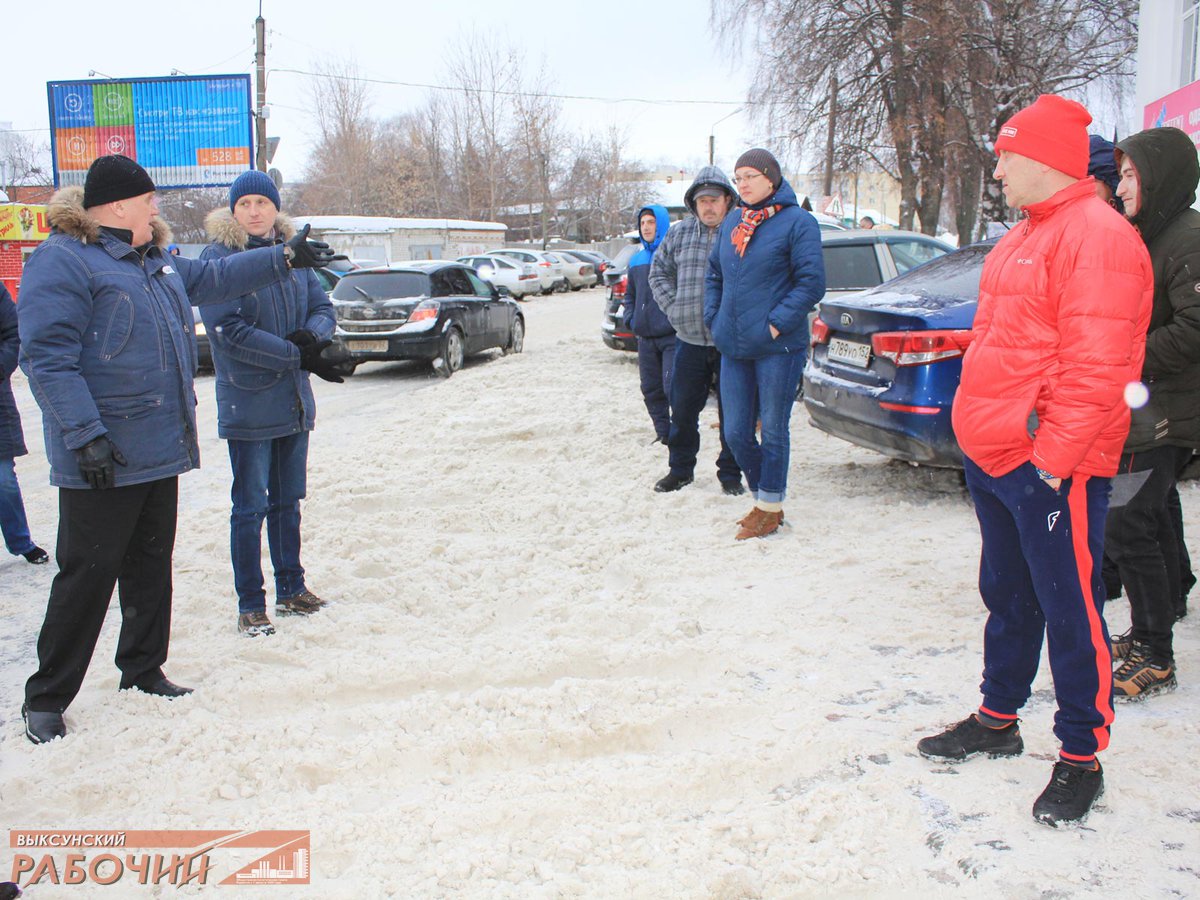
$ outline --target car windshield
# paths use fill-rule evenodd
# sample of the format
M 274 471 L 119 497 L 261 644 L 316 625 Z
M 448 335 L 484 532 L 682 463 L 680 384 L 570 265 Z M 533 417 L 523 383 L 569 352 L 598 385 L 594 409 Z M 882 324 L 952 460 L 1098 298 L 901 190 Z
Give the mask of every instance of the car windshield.
M 978 300 L 979 284 L 984 260 L 988 252 L 995 246 L 995 241 L 970 246 L 933 260 L 880 286 L 870 293 L 892 291 L 922 295 L 936 295 L 956 297 L 965 300 Z
M 378 300 L 429 296 L 429 276 L 421 273 L 387 271 L 383 272 L 358 273 L 352 272 L 343 277 L 334 288 L 331 297 L 337 300 L 359 300 L 363 299 Z

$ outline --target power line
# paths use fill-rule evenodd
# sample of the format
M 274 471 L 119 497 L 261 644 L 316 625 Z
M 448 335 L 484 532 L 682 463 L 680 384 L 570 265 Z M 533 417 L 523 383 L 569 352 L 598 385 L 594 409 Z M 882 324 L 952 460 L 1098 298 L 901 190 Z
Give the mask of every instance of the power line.
M 751 101 L 676 99 L 657 99 L 633 97 L 604 97 L 543 92 L 497 89 L 478 90 L 457 86 L 453 86 L 328 73 L 320 73 L 288 68 L 271 68 L 271 72 L 285 73 L 347 81 L 466 93 L 475 92 L 506 96 L 589 101 L 609 103 L 641 103 L 651 105 L 697 105 L 742 106 L 756 105 Z

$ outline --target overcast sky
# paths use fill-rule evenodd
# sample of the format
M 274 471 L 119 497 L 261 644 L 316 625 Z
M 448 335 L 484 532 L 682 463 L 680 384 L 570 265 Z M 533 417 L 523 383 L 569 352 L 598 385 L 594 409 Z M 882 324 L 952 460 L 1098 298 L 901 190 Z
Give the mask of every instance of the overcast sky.
M 644 4 L 608 4 L 578 0 L 454 0 L 450 2 L 344 3 L 309 0 L 262 0 L 267 29 L 269 134 L 282 139 L 274 164 L 288 180 L 300 176 L 314 129 L 308 105 L 309 77 L 270 69 L 309 69 L 328 57 L 354 58 L 364 76 L 423 83 L 447 81 L 444 61 L 464 32 L 474 28 L 523 49 L 531 73 L 544 58 L 553 92 L 609 98 L 706 101 L 686 104 L 564 100 L 564 116 L 573 130 L 604 129 L 614 121 L 627 127 L 629 155 L 646 163 L 665 163 L 688 167 L 707 161 L 709 132 L 716 134 L 718 162 L 727 166 L 759 136 L 733 104 L 744 100 L 750 75 L 709 33 L 707 0 L 659 0 Z M 163 3 L 115 8 L 87 0 L 21 3 L 19 30 L 4 42 L 5 86 L 0 95 L 0 120 L 44 143 L 48 140 L 46 81 L 86 79 L 91 71 L 118 78 L 168 76 L 173 68 L 190 75 L 253 73 L 254 25 L 259 0 L 212 0 L 202 5 Z M 426 98 L 425 90 L 395 86 L 372 86 L 372 113 L 382 118 L 418 108 Z

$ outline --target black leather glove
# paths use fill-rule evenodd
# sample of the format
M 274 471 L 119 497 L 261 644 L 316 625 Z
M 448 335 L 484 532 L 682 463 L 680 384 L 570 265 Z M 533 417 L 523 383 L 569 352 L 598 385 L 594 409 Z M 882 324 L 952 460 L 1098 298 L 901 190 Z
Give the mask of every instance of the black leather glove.
M 95 489 L 105 489 L 113 487 L 115 482 L 115 465 L 127 466 L 127 461 L 121 452 L 107 437 L 102 435 L 75 451 L 82 476 L 89 486 Z
M 307 223 L 299 232 L 286 242 L 285 247 L 290 249 L 289 261 L 292 268 L 319 268 L 327 265 L 333 260 L 334 252 L 327 243 L 317 240 L 309 240 L 308 236 L 311 226 Z
M 302 328 L 294 331 L 285 336 L 285 340 L 290 341 L 298 347 L 303 347 L 319 342 L 316 334 L 310 330 Z
M 345 379 L 335 371 L 338 365 L 348 360 L 348 355 L 342 347 L 332 347 L 332 340 L 316 340 L 312 343 L 299 343 L 303 338 L 297 339 L 293 336 L 303 333 L 315 337 L 305 329 L 300 332 L 295 332 L 287 338 L 298 346 L 301 358 L 300 368 L 330 382 L 343 383 Z

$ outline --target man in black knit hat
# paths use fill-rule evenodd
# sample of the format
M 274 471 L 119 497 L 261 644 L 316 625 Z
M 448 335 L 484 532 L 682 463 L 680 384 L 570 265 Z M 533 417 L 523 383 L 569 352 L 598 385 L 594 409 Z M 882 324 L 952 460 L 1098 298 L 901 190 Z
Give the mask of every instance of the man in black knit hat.
M 89 169 L 84 186 L 63 189 L 52 198 L 47 215 L 54 232 L 32 254 L 26 266 L 18 308 L 22 369 L 41 408 L 51 483 L 59 488 L 58 568 L 38 642 L 39 669 L 27 682 L 23 712 L 28 740 L 40 744 L 66 734 L 63 712 L 80 690 L 115 586 L 119 586 L 122 622 L 116 655 L 122 687 L 172 699 L 191 692 L 167 680 L 162 669 L 168 650 L 172 593 L 171 559 L 175 537 L 178 475 L 199 466 L 193 382 L 196 356 L 191 305 L 219 302 L 286 278 L 290 267 L 323 266 L 332 255 L 324 243 L 307 241 L 307 228 L 286 244 L 243 253 L 226 260 L 203 262 L 167 254 L 171 231 L 158 215 L 153 179 L 136 161 L 116 155 L 98 158 Z

